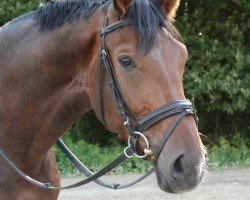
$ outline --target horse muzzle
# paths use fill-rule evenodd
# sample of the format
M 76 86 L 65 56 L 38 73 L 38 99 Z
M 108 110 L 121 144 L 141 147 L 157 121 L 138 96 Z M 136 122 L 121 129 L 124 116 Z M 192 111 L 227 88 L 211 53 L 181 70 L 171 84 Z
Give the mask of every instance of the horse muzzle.
M 171 161 L 166 161 L 164 153 L 162 153 L 155 167 L 158 184 L 161 189 L 166 192 L 173 193 L 181 193 L 192 190 L 193 189 L 197 187 L 201 181 L 204 175 L 205 163 L 205 156 L 195 160 L 188 155 L 183 154 L 179 156 Z

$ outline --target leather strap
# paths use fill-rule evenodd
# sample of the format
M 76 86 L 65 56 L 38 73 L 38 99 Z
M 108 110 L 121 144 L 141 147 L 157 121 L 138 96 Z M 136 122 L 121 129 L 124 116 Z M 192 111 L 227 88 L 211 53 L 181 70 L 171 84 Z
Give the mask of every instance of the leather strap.
M 154 164 L 156 165 L 158 161 L 158 159 L 161 153 L 163 148 L 171 134 L 174 130 L 175 128 L 183 117 L 187 115 L 193 115 L 192 111 L 188 109 L 187 110 L 183 110 L 175 119 L 170 125 L 167 131 L 164 135 L 164 136 L 161 141 L 161 142 L 158 147 L 156 151 L 155 156 Z
M 83 180 L 78 182 L 71 185 L 60 187 L 54 186 L 50 183 L 44 183 L 36 180 L 27 175 L 12 161 L 9 158 L 4 151 L 0 148 L 0 154 L 13 170 L 21 177 L 32 184 L 44 189 L 55 190 L 60 190 L 73 188 L 77 187 L 82 186 L 97 179 L 113 169 L 113 168 L 117 166 L 121 163 L 126 159 L 128 158 L 127 155 L 133 155 L 133 152 L 131 148 L 127 148 L 126 155 L 123 153 L 114 160 L 109 164 L 98 172 L 94 174 Z M 118 185 L 116 185 L 112 187 L 115 189 L 118 189 Z
M 74 165 L 75 167 L 85 175 L 88 177 L 93 176 L 94 173 L 87 168 L 72 152 L 64 143 L 60 138 L 57 142 L 58 147 L 61 149 L 68 158 Z M 131 186 L 141 181 L 151 174 L 153 171 L 154 173 L 154 167 L 147 172 L 147 173 L 133 181 L 129 183 L 123 185 L 118 183 L 108 183 L 99 178 L 95 179 L 94 182 L 104 187 L 106 187 L 112 189 L 123 189 Z
M 112 24 L 104 26 L 101 30 L 101 35 L 109 33 L 114 31 L 118 29 L 126 26 L 130 26 L 132 23 L 132 21 L 130 20 L 122 19 L 124 20 L 120 20 L 112 23 Z
M 188 100 L 179 100 L 172 102 L 169 104 L 164 105 L 161 107 L 147 114 L 137 122 L 137 127 L 136 129 L 142 132 L 145 130 L 146 130 L 155 124 L 158 123 L 164 119 L 173 115 L 178 114 L 184 110 L 188 109 L 193 110 L 192 103 Z
M 131 25 L 131 21 L 127 20 L 121 20 L 108 25 L 108 20 L 107 11 L 106 14 L 104 18 L 103 27 L 101 33 L 101 38 L 102 38 L 100 51 L 101 59 L 99 62 L 99 72 L 102 72 L 102 68 L 104 65 L 106 73 L 108 77 L 109 84 L 112 92 L 113 99 L 115 98 L 118 104 L 118 107 L 119 113 L 123 121 L 123 122 L 127 129 L 130 136 L 136 138 L 137 136 L 138 135 L 134 134 L 134 129 L 130 123 L 129 116 L 133 117 L 137 122 L 138 118 L 128 105 L 121 90 L 114 71 L 111 58 L 109 54 L 108 48 L 106 46 L 106 34 L 117 29 L 122 27 Z M 100 110 L 100 114 L 101 120 L 106 127 L 107 127 L 104 116 L 103 111 L 103 105 L 102 100 L 103 96 L 100 96 L 100 100 L 99 104 Z M 102 78 L 102 74 L 99 74 L 99 94 L 102 90 Z

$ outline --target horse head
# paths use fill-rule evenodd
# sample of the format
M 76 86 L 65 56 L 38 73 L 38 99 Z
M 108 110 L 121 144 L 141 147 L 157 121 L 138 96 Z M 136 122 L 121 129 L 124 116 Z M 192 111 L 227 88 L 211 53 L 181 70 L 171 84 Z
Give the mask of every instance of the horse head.
M 95 63 L 101 63 L 101 69 L 106 68 L 98 72 L 102 74 L 99 80 L 101 89 L 91 91 L 91 102 L 96 113 L 99 118 L 111 131 L 119 133 L 121 138 L 127 139 L 129 135 L 129 131 L 124 125 L 124 121 L 121 116 L 121 109 L 126 115 L 134 130 L 138 129 L 138 120 L 144 119 L 146 115 L 150 119 L 150 114 L 156 117 L 157 110 L 168 109 L 169 106 L 178 109 L 183 102 L 185 106 L 190 106 L 185 97 L 183 86 L 183 76 L 184 68 L 188 55 L 186 47 L 180 40 L 177 32 L 171 22 L 179 4 L 179 0 L 156 0 L 152 1 L 134 0 L 114 0 L 107 9 L 106 18 L 102 31 L 102 37 L 100 40 L 101 49 L 100 56 L 104 57 L 108 55 L 107 61 L 101 59 Z M 166 114 L 169 116 L 161 119 L 147 127 L 142 128 L 143 133 L 149 142 L 150 150 L 158 157 L 150 156 L 146 157 L 155 164 L 158 183 L 163 191 L 178 193 L 195 188 L 201 180 L 204 172 L 205 158 L 205 150 L 202 144 L 193 114 L 184 114 L 175 124 L 174 122 L 182 111 Z M 142 152 L 145 147 L 144 141 L 141 137 L 139 140 L 139 147 Z M 111 72 L 108 71 L 105 62 L 109 62 Z M 166 134 L 170 134 L 165 141 L 161 144 Z M 175 126 L 170 133 L 171 126 Z M 189 107 L 194 110 L 193 106 Z

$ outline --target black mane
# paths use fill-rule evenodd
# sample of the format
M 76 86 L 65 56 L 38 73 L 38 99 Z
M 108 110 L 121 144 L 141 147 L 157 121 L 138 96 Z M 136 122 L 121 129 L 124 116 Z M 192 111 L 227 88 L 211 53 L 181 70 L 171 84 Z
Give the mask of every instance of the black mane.
M 101 6 L 109 4 L 111 0 L 56 0 L 55 2 L 51 2 L 43 5 L 38 8 L 35 14 L 35 18 L 40 26 L 40 30 L 51 30 L 57 27 L 61 26 L 67 22 L 71 22 L 76 19 L 81 19 L 85 20 L 92 14 Z M 149 50 L 154 44 L 157 38 L 157 33 L 160 28 L 159 24 L 164 25 L 169 32 L 177 39 L 179 39 L 178 33 L 174 27 L 171 22 L 166 19 L 165 15 L 159 7 L 149 0 L 134 0 L 127 13 L 126 14 L 125 18 L 130 19 L 135 30 L 139 38 L 139 49 Z
M 71 22 L 76 19 L 87 19 L 96 9 L 102 5 L 103 5 L 110 1 L 111 0 L 58 0 L 51 2 L 42 5 L 42 6 L 38 7 L 36 15 L 36 19 L 40 25 L 41 29 L 41 30 L 50 29 L 54 29 L 54 28 L 62 26 L 63 24 L 67 22 Z

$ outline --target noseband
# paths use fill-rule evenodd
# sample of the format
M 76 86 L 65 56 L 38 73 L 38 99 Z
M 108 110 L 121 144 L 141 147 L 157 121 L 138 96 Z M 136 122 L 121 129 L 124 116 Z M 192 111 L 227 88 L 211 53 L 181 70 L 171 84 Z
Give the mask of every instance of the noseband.
M 119 113 L 124 125 L 126 128 L 129 135 L 128 143 L 128 147 L 123 151 L 128 158 L 132 156 L 125 152 L 132 147 L 134 157 L 144 158 L 148 155 L 146 153 L 142 153 L 139 146 L 139 141 L 142 137 L 146 147 L 144 152 L 150 150 L 150 146 L 148 140 L 142 133 L 156 124 L 169 117 L 174 115 L 178 115 L 173 121 L 165 134 L 158 147 L 154 153 L 155 163 L 156 163 L 161 152 L 163 148 L 169 137 L 181 119 L 187 115 L 193 115 L 197 125 L 197 119 L 194 107 L 194 103 L 188 100 L 177 100 L 170 103 L 162 106 L 148 113 L 141 118 L 138 117 L 132 110 L 128 104 L 123 94 L 116 76 L 108 48 L 106 45 L 106 36 L 107 34 L 123 27 L 132 25 L 131 21 L 126 19 L 120 20 L 108 25 L 108 17 L 107 13 L 106 13 L 101 31 L 101 44 L 100 53 L 99 76 L 99 100 L 100 116 L 101 120 L 108 130 L 109 129 L 105 121 L 103 109 L 103 105 L 102 100 L 103 96 L 102 87 L 103 65 L 104 65 L 113 96 L 117 100 Z M 133 122 L 132 124 L 130 118 L 133 118 Z

